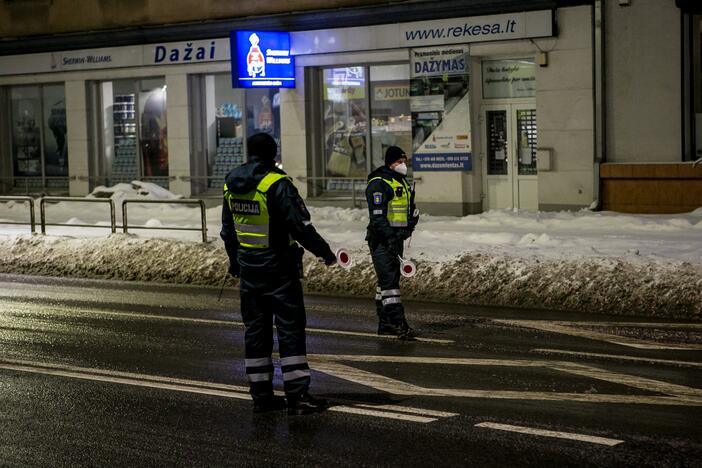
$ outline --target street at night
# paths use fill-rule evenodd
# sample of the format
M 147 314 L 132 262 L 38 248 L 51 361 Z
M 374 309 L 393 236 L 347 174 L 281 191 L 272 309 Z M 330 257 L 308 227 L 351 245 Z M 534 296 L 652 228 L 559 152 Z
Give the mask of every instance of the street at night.
M 243 334 L 237 290 L 212 288 L 3 275 L 0 279 L 0 423 L 0 461 L 8 466 L 244 466 L 248 465 L 363 466 L 465 466 L 488 465 L 539 466 L 698 466 L 702 457 L 702 433 L 698 423 L 702 417 L 702 328 L 700 324 L 580 314 L 408 302 L 408 316 L 422 339 L 411 343 L 375 335 L 376 318 L 371 300 L 316 296 L 307 297 L 308 354 L 312 371 L 312 393 L 328 398 L 333 404 L 325 413 L 291 417 L 284 411 L 253 415 L 243 365 Z

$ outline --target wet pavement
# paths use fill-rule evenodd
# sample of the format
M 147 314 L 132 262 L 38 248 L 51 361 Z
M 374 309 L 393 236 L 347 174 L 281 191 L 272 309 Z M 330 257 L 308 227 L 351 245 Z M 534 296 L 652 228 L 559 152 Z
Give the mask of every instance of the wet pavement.
M 0 465 L 5 466 L 467 466 L 702 466 L 702 324 L 560 312 L 407 302 L 408 318 L 424 340 L 410 343 L 376 336 L 373 300 L 308 296 L 308 352 L 313 372 L 313 393 L 329 398 L 336 405 L 323 414 L 292 417 L 283 412 L 253 415 L 243 369 L 243 337 L 237 291 L 212 288 L 0 275 Z

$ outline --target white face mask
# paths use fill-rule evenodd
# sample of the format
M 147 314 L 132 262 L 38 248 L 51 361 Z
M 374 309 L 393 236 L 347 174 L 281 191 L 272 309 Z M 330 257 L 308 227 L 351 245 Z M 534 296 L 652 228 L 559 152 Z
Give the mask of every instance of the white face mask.
M 393 170 L 404 176 L 405 175 L 407 174 L 408 169 L 406 163 L 402 163 L 396 166 L 395 166 Z

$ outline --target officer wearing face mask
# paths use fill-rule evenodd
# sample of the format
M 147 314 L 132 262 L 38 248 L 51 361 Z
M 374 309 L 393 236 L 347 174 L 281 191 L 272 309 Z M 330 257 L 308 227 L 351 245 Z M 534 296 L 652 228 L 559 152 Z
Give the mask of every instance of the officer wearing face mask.
M 403 340 L 414 340 L 415 333 L 406 320 L 399 287 L 400 271 L 400 258 L 403 253 L 403 242 L 411 236 L 418 220 L 415 209 L 414 194 L 406 180 L 407 168 L 407 156 L 401 148 L 392 145 L 385 152 L 385 165 L 369 174 L 366 194 L 370 220 L 366 235 L 378 281 L 375 299 L 379 322 L 378 335 L 393 335 Z

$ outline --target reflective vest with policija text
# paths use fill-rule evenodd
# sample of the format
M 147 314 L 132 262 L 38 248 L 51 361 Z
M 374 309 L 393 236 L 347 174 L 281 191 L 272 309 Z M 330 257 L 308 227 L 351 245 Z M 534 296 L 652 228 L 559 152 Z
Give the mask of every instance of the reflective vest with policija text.
M 386 179 L 382 177 L 376 177 L 368 181 L 369 183 L 375 180 L 382 180 L 388 184 L 392 189 L 394 194 L 393 198 L 389 201 L 387 211 L 387 219 L 391 227 L 407 227 L 409 218 L 410 200 L 411 193 L 409 185 L 404 179 L 400 182 L 394 179 Z
M 243 247 L 253 249 L 265 249 L 270 247 L 270 217 L 267 204 L 267 193 L 271 186 L 280 179 L 287 178 L 287 176 L 273 172 L 269 172 L 262 179 L 254 190 L 244 194 L 231 193 L 224 183 L 224 196 L 228 203 L 233 216 L 238 242 Z M 295 243 L 291 238 L 290 245 Z

